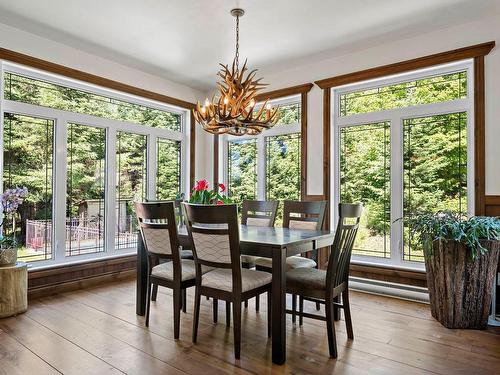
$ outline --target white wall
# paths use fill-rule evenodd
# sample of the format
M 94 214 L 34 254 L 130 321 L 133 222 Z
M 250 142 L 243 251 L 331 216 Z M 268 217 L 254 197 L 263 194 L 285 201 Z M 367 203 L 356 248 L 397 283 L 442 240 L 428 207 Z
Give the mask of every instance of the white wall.
M 495 15 L 484 19 L 407 39 L 397 40 L 360 51 L 340 56 L 318 59 L 311 57 L 310 62 L 298 66 L 280 67 L 279 71 L 260 69 L 258 75 L 264 77 L 264 81 L 270 84 L 269 90 L 287 87 L 360 70 L 410 59 L 494 40 L 499 44 L 485 59 L 486 93 L 486 194 L 500 195 L 500 15 Z M 315 85 L 309 94 L 308 103 L 308 194 L 322 194 L 323 173 L 322 168 L 322 90 Z M 207 169 L 211 171 L 211 155 L 207 153 Z M 206 151 L 211 153 L 212 149 L 208 144 Z
M 178 83 L 170 81 L 148 73 L 122 65 L 120 63 L 99 57 L 60 43 L 55 42 L 0 23 L 0 47 L 29 55 L 99 76 L 148 90 L 194 103 L 204 97 L 204 93 L 200 91 Z M 207 178 L 205 158 L 207 142 L 202 131 L 198 129 L 196 147 L 196 178 Z

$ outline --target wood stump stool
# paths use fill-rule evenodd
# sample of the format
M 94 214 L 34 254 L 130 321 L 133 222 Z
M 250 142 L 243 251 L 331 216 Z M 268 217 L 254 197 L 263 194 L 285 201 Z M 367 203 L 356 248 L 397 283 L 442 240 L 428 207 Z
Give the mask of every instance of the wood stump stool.
M 24 263 L 17 263 L 16 265 L 0 267 L 0 318 L 3 318 L 23 313 L 27 310 L 28 305 L 27 298 L 27 288 L 28 280 L 27 265 Z

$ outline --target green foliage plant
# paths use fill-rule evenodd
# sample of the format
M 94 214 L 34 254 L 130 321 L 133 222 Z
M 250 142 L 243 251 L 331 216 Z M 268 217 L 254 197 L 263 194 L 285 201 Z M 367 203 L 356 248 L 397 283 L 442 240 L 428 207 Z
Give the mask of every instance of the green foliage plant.
M 468 218 L 463 214 L 452 211 L 440 211 L 435 213 L 421 213 L 413 216 L 409 221 L 412 235 L 422 243 L 424 250 L 428 255 L 432 254 L 432 243 L 435 241 L 455 241 L 465 244 L 470 251 L 470 254 L 473 260 L 488 251 L 481 243 L 482 240 L 491 240 L 496 241 L 500 240 L 500 217 L 491 217 L 475 216 Z

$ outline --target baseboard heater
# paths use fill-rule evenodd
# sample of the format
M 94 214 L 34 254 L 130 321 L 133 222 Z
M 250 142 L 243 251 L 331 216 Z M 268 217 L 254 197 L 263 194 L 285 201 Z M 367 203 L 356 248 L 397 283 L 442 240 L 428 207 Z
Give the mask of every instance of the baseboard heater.
M 413 286 L 376 280 L 353 277 L 349 277 L 349 288 L 352 290 L 378 295 L 388 296 L 421 303 L 429 303 L 429 297 L 427 288 Z

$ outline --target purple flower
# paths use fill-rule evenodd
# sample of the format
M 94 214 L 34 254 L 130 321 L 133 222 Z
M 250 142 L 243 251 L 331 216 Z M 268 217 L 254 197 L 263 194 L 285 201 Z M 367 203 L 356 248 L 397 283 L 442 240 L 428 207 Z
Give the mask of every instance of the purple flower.
M 15 214 L 22 203 L 24 199 L 27 195 L 28 191 L 26 187 L 17 187 L 15 188 L 7 189 L 1 196 L 1 203 L 3 208 L 6 213 L 11 214 Z

